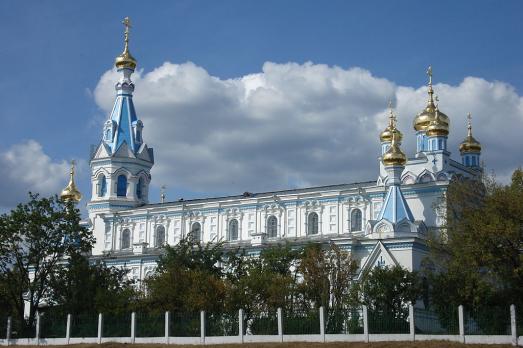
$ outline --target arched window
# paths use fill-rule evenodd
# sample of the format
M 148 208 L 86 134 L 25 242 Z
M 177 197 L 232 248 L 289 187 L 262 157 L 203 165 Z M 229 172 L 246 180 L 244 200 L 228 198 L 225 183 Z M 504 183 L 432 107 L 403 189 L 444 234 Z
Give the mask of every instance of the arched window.
M 313 212 L 309 214 L 307 220 L 307 234 L 309 235 L 313 235 L 318 234 L 319 228 L 318 230 L 319 221 L 318 214 L 314 212 Z
M 277 222 L 278 224 L 277 218 L 273 215 L 271 215 L 267 220 L 267 235 L 269 238 L 273 238 L 277 237 Z
M 104 197 L 107 191 L 107 183 L 105 175 L 102 174 L 99 178 L 99 197 Z
M 231 220 L 230 220 L 228 228 L 228 239 L 232 241 L 237 240 L 238 238 L 238 220 L 234 219 L 233 219 Z
M 189 234 L 193 239 L 195 241 L 201 241 L 201 224 L 198 222 L 196 222 L 192 224 L 191 230 Z
M 106 129 L 105 134 L 105 140 L 107 141 L 111 141 L 111 129 L 107 128 L 109 129 Z
M 143 181 L 142 177 L 140 177 L 137 184 L 136 189 L 136 194 L 138 199 L 142 199 L 143 195 Z
M 117 179 L 117 196 L 120 197 L 126 197 L 127 191 L 127 178 L 126 176 L 122 174 L 123 175 L 119 175 Z
M 129 249 L 131 245 L 131 234 L 129 229 L 125 229 L 122 231 L 121 240 L 121 249 Z
M 353 209 L 351 213 L 351 231 L 361 231 L 362 229 L 362 213 L 360 209 Z
M 162 247 L 165 243 L 166 238 L 165 227 L 162 225 L 161 225 L 157 227 L 156 232 L 156 237 L 155 246 L 158 247 Z

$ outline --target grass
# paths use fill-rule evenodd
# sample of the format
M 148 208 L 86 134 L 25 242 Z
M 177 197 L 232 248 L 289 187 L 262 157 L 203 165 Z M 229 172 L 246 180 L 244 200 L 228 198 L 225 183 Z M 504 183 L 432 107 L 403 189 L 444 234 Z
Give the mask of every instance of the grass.
M 268 348 L 277 346 L 279 348 L 508 348 L 513 346 L 509 345 L 463 344 L 454 342 L 442 341 L 420 341 L 418 342 L 374 342 L 370 343 L 354 342 L 318 343 L 251 343 L 237 344 L 207 345 L 205 347 L 222 348 Z M 176 345 L 154 344 L 133 344 L 133 345 L 118 343 L 105 343 L 101 345 L 95 344 L 82 344 L 74 345 L 74 348 L 166 348 L 193 348 L 204 347 L 203 345 Z M 67 346 L 44 346 L 47 348 L 61 348 Z M 37 346 L 22 346 L 25 348 L 37 348 Z

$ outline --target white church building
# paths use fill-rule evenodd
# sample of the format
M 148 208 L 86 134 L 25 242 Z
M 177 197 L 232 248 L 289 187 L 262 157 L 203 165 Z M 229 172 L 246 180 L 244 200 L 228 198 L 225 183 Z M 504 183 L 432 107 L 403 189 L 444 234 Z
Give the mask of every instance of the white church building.
M 415 155 L 407 158 L 401 149 L 402 135 L 396 127 L 396 119 L 391 108 L 388 124 L 380 135 L 381 149 L 375 149 L 380 161 L 376 165 L 376 176 L 365 182 L 244 194 L 231 196 L 149 203 L 148 193 L 152 178 L 150 172 L 154 164 L 154 152 L 146 143 L 146 127 L 139 118 L 133 103 L 134 84 L 131 77 L 137 65 L 128 48 L 128 22 L 124 21 L 126 25 L 124 52 L 114 62 L 121 78 L 115 82 L 115 100 L 113 109 L 103 127 L 100 143 L 92 151 L 90 160 L 92 192 L 88 205 L 88 224 L 97 240 L 91 255 L 93 260 L 102 259 L 109 265 L 130 268 L 130 276 L 141 281 L 153 272 L 164 244 L 174 245 L 189 234 L 203 243 L 225 241 L 225 247 L 245 248 L 248 254 L 255 255 L 268 246 L 288 242 L 292 245 L 301 245 L 311 242 L 338 244 L 360 262 L 360 272 L 379 265 L 400 265 L 410 270 L 418 269 L 422 260 L 428 253 L 426 238 L 428 233 L 437 232 L 442 222 L 442 213 L 436 208 L 451 180 L 456 177 L 477 178 L 481 177 L 480 159 L 481 145 L 472 136 L 469 116 L 468 134 L 460 147 L 460 160 L 453 159 L 447 145 L 449 130 L 449 118 L 439 110 L 432 85 L 432 74 L 429 67 L 428 99 L 426 107 L 414 117 L 413 126 L 416 132 L 417 144 Z

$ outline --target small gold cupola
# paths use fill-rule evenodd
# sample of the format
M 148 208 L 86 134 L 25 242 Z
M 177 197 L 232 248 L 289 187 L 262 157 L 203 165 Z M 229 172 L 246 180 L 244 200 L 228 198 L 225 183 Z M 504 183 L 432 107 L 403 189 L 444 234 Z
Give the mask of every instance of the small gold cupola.
M 467 116 L 468 121 L 468 125 L 467 128 L 468 129 L 467 136 L 460 145 L 459 149 L 461 154 L 472 153 L 477 153 L 481 152 L 482 147 L 480 143 L 472 136 L 471 115 L 469 112 Z
M 397 120 L 396 117 L 393 112 L 392 105 L 392 101 L 389 101 L 389 123 L 387 127 L 380 133 L 380 141 L 383 143 L 392 141 L 392 136 L 395 131 L 397 135 L 397 136 L 396 140 L 401 143 L 401 141 L 403 137 L 402 133 L 396 128 L 396 124 Z
M 439 136 L 448 136 L 449 131 L 448 129 L 448 125 L 444 124 L 440 116 L 440 114 L 438 106 L 438 98 L 436 95 L 435 114 L 435 118 L 432 120 L 427 128 L 426 133 L 428 137 Z
M 427 72 L 429 79 L 428 86 L 428 90 L 429 98 L 425 109 L 418 114 L 416 116 L 413 123 L 414 129 L 417 131 L 426 131 L 431 122 L 436 118 L 436 107 L 433 96 L 434 92 L 432 85 L 432 69 L 430 65 Z M 449 119 L 447 115 L 438 110 L 439 114 L 439 121 L 447 130 L 448 135 L 449 123 Z
M 73 201 L 71 202 L 77 203 L 81 200 L 82 196 L 82 195 L 79 190 L 78 190 L 74 181 L 75 167 L 75 162 L 73 161 L 71 162 L 70 177 L 69 182 L 67 186 L 63 189 L 60 195 L 60 198 L 64 201 L 68 202 Z
M 137 62 L 135 58 L 131 54 L 129 50 L 129 29 L 131 26 L 131 22 L 129 17 L 125 17 L 122 22 L 125 27 L 124 38 L 125 44 L 123 52 L 118 56 L 116 57 L 115 61 L 115 65 L 117 69 L 129 69 L 133 70 L 136 68 Z
M 399 132 L 393 131 L 391 138 L 391 145 L 382 157 L 382 161 L 385 166 L 404 166 L 407 160 L 406 155 L 402 151 L 400 147 Z M 393 129 L 396 130 L 396 128 Z

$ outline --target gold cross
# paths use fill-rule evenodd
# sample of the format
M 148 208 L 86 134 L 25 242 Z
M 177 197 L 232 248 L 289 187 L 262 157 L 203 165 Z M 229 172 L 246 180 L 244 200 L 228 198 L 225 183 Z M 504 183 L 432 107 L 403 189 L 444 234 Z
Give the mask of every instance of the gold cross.
M 128 42 L 129 30 L 129 29 L 131 26 L 131 22 L 129 17 L 125 17 L 122 21 L 122 25 L 123 23 L 125 27 L 125 42 Z
M 429 85 L 432 85 L 432 68 L 429 64 L 429 68 L 428 66 L 427 72 L 426 72 L 429 77 Z

